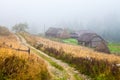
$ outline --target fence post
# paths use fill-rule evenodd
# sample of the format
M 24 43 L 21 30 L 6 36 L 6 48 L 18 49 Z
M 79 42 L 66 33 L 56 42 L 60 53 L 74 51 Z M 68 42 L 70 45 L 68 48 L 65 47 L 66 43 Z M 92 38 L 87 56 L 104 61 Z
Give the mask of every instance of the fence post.
M 5 45 L 5 42 L 3 42 L 3 45 Z
M 10 45 L 10 48 L 12 48 L 12 45 Z
M 30 54 L 30 48 L 28 48 L 28 54 Z

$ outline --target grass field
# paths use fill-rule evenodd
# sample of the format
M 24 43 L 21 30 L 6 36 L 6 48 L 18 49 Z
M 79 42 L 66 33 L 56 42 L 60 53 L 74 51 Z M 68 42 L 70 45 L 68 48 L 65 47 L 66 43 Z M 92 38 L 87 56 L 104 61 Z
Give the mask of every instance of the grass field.
M 71 45 L 63 43 L 56 41 L 55 41 L 41 37 L 36 36 L 28 34 L 22 34 L 22 35 L 27 41 L 29 43 L 38 49 L 44 52 L 49 55 L 54 57 L 58 59 L 60 59 L 66 62 L 74 67 L 78 70 L 80 71 L 80 73 L 84 74 L 89 76 L 95 80 L 120 80 L 120 72 L 119 67 L 115 64 L 119 64 L 120 62 L 120 57 L 116 55 L 110 54 L 106 54 L 94 51 L 94 50 L 81 46 L 77 45 Z M 41 44 L 38 46 L 34 46 L 38 44 L 35 42 L 39 42 Z M 72 41 L 70 40 L 66 41 L 68 42 Z
M 111 52 L 111 53 L 120 54 L 120 43 L 109 43 L 108 46 Z
M 78 41 L 76 39 L 70 38 L 68 39 L 63 39 L 62 41 L 65 43 L 71 44 L 78 45 Z
M 113 43 L 109 42 L 108 47 L 111 53 L 118 54 L 120 54 L 120 43 Z M 78 45 L 78 41 L 76 39 L 70 38 L 68 39 L 62 39 L 62 42 L 69 44 L 71 44 Z

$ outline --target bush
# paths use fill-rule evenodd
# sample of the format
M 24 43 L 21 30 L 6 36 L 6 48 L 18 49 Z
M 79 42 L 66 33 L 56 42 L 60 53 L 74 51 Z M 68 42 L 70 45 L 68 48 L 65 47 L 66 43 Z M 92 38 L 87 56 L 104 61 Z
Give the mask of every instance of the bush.
M 10 33 L 10 32 L 6 27 L 0 26 L 0 35 L 3 36 L 7 36 L 12 33 Z

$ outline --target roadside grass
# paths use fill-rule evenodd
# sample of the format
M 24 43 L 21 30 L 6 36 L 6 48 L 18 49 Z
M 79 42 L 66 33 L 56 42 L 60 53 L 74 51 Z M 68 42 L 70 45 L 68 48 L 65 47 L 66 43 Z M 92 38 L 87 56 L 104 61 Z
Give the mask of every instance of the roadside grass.
M 108 46 L 111 52 L 112 53 L 116 54 L 120 54 L 120 43 L 109 43 Z
M 50 70 L 51 75 L 52 73 L 52 80 L 65 80 L 69 79 L 70 75 L 65 71 L 67 70 L 63 70 L 65 69 L 60 65 L 55 62 L 55 61 L 43 54 L 44 53 L 38 50 L 33 47 L 29 47 L 31 48 L 31 52 L 34 53 L 42 58 L 46 61 L 52 66 L 54 67 L 52 71 Z M 25 38 L 24 35 L 21 35 L 21 36 Z M 18 36 L 20 37 L 19 34 Z M 77 78 L 76 80 L 78 80 Z M 29 43 L 29 42 L 28 41 L 28 43 Z M 50 67 L 50 69 L 51 69 L 51 68 Z
M 7 48 L 0 48 L 0 80 L 51 80 L 51 75 L 48 70 L 47 67 L 47 66 L 42 59 L 36 58 L 38 57 L 33 54 L 28 55 L 27 53 L 23 52 L 14 51 L 14 50 Z
M 45 56 L 42 54 L 41 54 L 34 49 L 32 49 L 33 52 L 40 56 L 44 59 L 48 61 L 51 65 L 58 69 L 62 71 L 64 71 L 63 67 L 59 65 L 55 62 L 49 58 Z M 74 76 L 76 80 L 83 80 L 77 73 L 72 76 Z M 63 76 L 65 77 L 54 79 L 57 80 L 67 80 L 67 77 L 69 76 L 65 75 Z M 64 73 L 66 73 L 65 71 Z M 51 54 L 51 56 L 52 56 L 52 55 Z
M 32 51 L 38 55 L 43 58 L 47 61 L 53 66 L 59 70 L 63 71 L 64 75 L 64 77 L 58 78 L 57 77 L 53 79 L 56 80 L 67 80 L 68 76 L 66 73 L 66 71 L 65 73 L 63 67 L 59 65 L 55 62 L 49 58 L 42 54 L 39 54 L 41 53 L 37 51 L 33 48 L 31 48 Z M 84 80 L 78 75 L 80 74 L 74 73 L 74 75 L 73 75 L 76 80 Z M 25 39 L 25 36 L 21 36 L 24 37 Z M 55 55 L 50 55 L 53 56 Z
M 58 69 L 62 71 L 64 70 L 62 66 L 59 65 L 55 62 L 49 58 L 42 54 L 41 54 L 33 48 L 31 48 L 32 51 L 47 61 L 53 66 Z M 23 34 L 20 34 L 21 36 L 27 40 Z M 28 41 L 28 43 L 29 43 L 29 42 Z
M 31 48 L 33 52 L 40 56 L 47 61 L 53 66 L 58 69 L 62 71 L 64 70 L 62 66 L 59 65 L 55 62 L 49 58 L 42 54 L 41 54 L 34 49 Z
M 61 75 L 60 77 L 55 77 L 56 76 L 52 77 L 54 80 L 67 80 L 69 76 L 68 73 L 66 73 L 66 71 L 63 68 L 62 66 L 58 65 L 57 63 L 52 60 L 44 55 L 39 53 L 41 53 L 32 48 L 31 49 L 35 53 L 50 63 L 54 67 L 59 70 L 62 71 L 62 72 L 64 75 Z M 78 75 L 76 74 L 74 76 L 76 80 L 82 80 L 80 77 L 78 77 Z M 56 73 L 54 73 L 56 75 Z M 57 74 L 58 74 L 58 73 Z

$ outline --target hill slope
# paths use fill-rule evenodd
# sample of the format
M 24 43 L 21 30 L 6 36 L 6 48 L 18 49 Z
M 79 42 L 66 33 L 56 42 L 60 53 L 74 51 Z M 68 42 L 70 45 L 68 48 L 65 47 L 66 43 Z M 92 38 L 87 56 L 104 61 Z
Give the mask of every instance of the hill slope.
M 120 66 L 116 66 L 119 64 L 120 64 L 120 57 L 112 54 L 112 55 L 102 53 L 94 51 L 90 49 L 83 47 L 79 46 L 71 45 L 66 44 L 53 41 L 51 41 L 51 40 L 40 37 L 37 36 L 24 33 L 25 34 L 21 34 L 28 42 L 29 43 L 33 46 L 49 55 L 54 57 L 58 59 L 60 59 L 68 63 L 72 66 L 79 70 L 81 74 L 82 73 L 88 75 L 94 79 L 97 80 L 119 80 L 120 78 Z
M 9 80 L 7 79 L 12 80 L 49 80 L 51 79 L 51 75 L 47 68 L 47 65 L 44 60 L 39 57 L 33 53 L 28 54 L 28 52 L 23 51 L 19 51 L 16 49 L 27 50 L 28 48 L 22 44 L 17 40 L 16 36 L 11 33 L 10 32 L 9 36 L 1 36 L 0 39 L 0 80 Z

